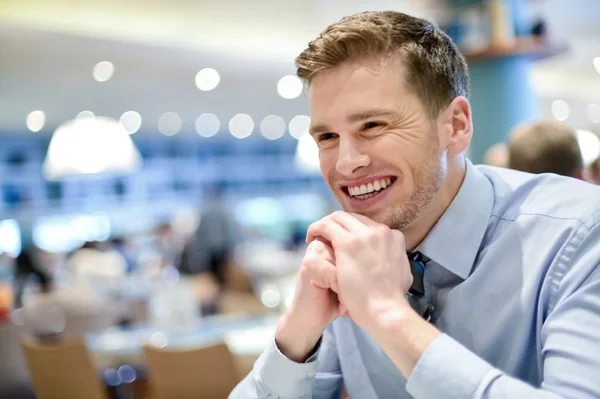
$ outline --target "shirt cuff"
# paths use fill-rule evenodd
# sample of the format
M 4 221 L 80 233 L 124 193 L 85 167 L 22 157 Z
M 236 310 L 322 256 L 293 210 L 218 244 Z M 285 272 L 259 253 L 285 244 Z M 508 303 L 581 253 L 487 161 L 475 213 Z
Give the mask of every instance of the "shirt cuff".
M 490 376 L 493 369 L 491 365 L 445 334 L 437 337 L 420 358 L 407 382 L 406 389 L 415 399 L 428 398 L 450 399 L 472 397 L 480 385 L 486 375 Z
M 254 367 L 257 374 L 264 384 L 275 394 L 282 397 L 299 397 L 311 394 L 313 382 L 319 362 L 317 360 L 321 345 L 321 339 L 317 344 L 316 349 L 312 355 L 303 363 L 298 363 L 291 360 L 284 356 L 277 347 L 273 336 L 271 343 L 256 363 Z

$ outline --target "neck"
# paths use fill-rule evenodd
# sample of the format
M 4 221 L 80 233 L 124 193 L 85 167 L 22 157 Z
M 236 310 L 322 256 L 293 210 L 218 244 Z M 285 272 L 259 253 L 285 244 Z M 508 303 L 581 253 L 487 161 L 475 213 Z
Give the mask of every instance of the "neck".
M 421 242 L 423 241 L 453 201 L 459 190 L 464 180 L 466 173 L 466 162 L 464 156 L 458 156 L 448 160 L 448 170 L 443 186 L 426 208 L 409 227 L 403 231 L 406 243 L 406 248 L 412 250 L 416 249 Z

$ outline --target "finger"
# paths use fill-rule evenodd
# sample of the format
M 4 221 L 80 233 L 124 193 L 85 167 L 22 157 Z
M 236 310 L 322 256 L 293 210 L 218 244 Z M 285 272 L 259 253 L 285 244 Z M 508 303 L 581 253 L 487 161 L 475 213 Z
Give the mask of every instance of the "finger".
M 336 222 L 346 230 L 354 233 L 359 231 L 363 229 L 368 225 L 364 223 L 359 219 L 358 219 L 356 214 L 352 214 L 341 211 L 337 211 L 326 217 Z
M 323 251 L 321 254 L 325 259 L 327 261 L 335 265 L 335 254 L 330 242 L 321 237 L 317 237 L 308 245 L 318 245 L 319 249 Z
M 308 229 L 307 233 L 306 242 L 308 243 L 312 242 L 315 238 L 320 237 L 324 238 L 328 241 L 335 247 L 336 243 L 348 236 L 349 232 L 337 223 L 332 220 L 327 218 L 324 218 L 312 224 Z
M 310 282 L 311 284 L 320 288 L 326 289 L 330 289 L 337 294 L 339 293 L 339 288 L 335 266 L 329 262 L 323 261 L 315 271 L 314 278 Z

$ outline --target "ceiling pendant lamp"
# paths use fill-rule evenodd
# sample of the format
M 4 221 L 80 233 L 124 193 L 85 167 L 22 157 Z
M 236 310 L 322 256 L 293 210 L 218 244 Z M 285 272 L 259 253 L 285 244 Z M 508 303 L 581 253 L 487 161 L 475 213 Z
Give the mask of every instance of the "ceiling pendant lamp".
M 124 126 L 114 119 L 106 117 L 86 117 L 67 121 L 57 128 L 50 142 L 43 166 L 43 173 L 46 179 L 53 181 L 73 176 L 90 175 L 103 173 L 122 174 L 133 173 L 141 167 L 142 160 L 140 154 Z

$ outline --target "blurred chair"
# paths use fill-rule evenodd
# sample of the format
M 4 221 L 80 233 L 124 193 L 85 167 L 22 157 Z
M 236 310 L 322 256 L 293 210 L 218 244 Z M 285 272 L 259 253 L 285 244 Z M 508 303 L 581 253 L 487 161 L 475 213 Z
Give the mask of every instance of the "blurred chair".
M 20 335 L 21 331 L 20 327 L 9 321 L 4 321 L 0 325 L 0 397 L 8 398 L 19 397 L 26 392 L 30 391 L 30 379 L 25 360 L 20 344 Z
M 86 309 L 69 309 L 66 313 L 66 321 L 64 335 L 67 339 L 79 338 L 87 333 L 100 331 L 114 326 L 118 323 L 119 314 L 115 306 L 108 304 L 104 308 Z
M 226 398 L 240 380 L 233 356 L 225 342 L 208 347 L 183 350 L 160 349 L 149 345 L 145 347 L 146 363 L 148 367 L 150 383 L 156 399 L 190 399 L 194 398 L 213 399 L 219 399 Z
M 115 326 L 117 323 L 120 315 L 114 304 L 107 304 L 103 307 L 77 308 L 65 306 L 61 304 L 50 303 L 42 306 L 32 306 L 23 308 L 23 313 L 25 329 L 28 333 L 34 336 L 51 334 L 52 335 L 60 334 L 65 339 L 70 339 L 79 338 L 87 333 L 100 331 Z
M 54 399 L 59 398 L 63 399 L 75 398 L 98 399 L 107 399 L 108 397 L 101 381 L 98 377 L 91 357 L 82 341 L 75 341 L 71 343 L 54 345 L 41 345 L 30 339 L 22 339 L 22 345 L 35 391 L 39 399 Z

